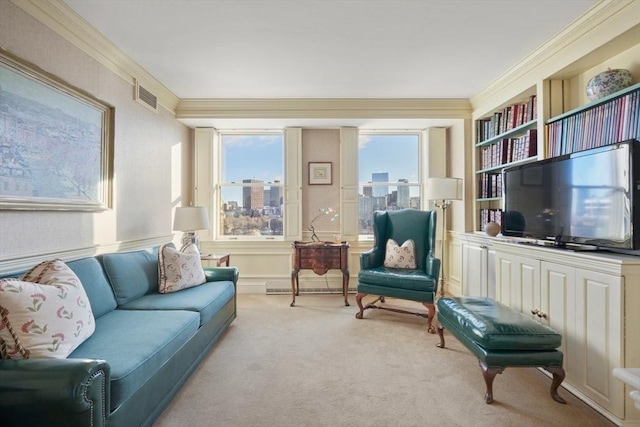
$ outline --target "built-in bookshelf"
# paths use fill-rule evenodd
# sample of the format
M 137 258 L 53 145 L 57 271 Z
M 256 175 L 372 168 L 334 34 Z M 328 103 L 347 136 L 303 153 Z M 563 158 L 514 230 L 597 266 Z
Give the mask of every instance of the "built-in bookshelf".
M 607 145 L 631 139 L 640 139 L 640 82 L 608 96 L 547 120 L 547 157 L 552 157 Z
M 495 222 L 500 224 L 502 219 L 502 172 L 504 168 L 537 160 L 537 95 L 528 95 L 524 101 L 512 103 L 494 112 L 489 116 L 476 120 L 475 124 L 476 128 L 476 173 L 477 183 L 476 206 L 478 218 L 477 230 L 482 232 L 488 222 Z

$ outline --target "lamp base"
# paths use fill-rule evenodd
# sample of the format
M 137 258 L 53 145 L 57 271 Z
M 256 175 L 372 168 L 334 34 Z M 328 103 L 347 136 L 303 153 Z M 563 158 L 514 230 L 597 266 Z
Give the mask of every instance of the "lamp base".
M 182 243 L 183 247 L 189 244 L 195 244 L 198 249 L 200 252 L 200 240 L 198 236 L 197 236 L 195 232 L 185 232 L 182 239 Z

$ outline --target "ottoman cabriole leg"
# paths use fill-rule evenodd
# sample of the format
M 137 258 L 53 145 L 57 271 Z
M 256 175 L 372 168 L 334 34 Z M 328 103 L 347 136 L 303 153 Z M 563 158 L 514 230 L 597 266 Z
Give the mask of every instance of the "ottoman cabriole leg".
M 437 326 L 437 332 L 439 336 L 440 340 L 440 342 L 435 345 L 440 348 L 444 348 L 445 346 L 444 333 L 444 327 L 438 323 Z
M 546 370 L 553 374 L 553 378 L 550 390 L 551 397 L 557 402 L 564 404 L 567 402 L 558 394 L 558 389 L 560 385 L 563 381 L 565 377 L 565 372 L 563 368 L 559 367 L 545 367 Z
M 492 387 L 493 381 L 496 375 L 500 374 L 504 371 L 505 367 L 488 367 L 481 361 L 479 361 L 479 365 L 482 371 L 483 377 L 485 381 L 486 385 L 485 403 L 489 404 L 493 402 L 493 396 Z

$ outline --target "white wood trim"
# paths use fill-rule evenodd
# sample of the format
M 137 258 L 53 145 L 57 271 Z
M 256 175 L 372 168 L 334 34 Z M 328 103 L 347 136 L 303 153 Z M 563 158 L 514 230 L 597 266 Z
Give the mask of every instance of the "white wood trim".
M 471 118 L 471 105 L 467 99 L 181 99 L 176 110 L 177 119 L 213 118 L 366 118 Z
M 121 241 L 70 250 L 41 253 L 22 254 L 11 258 L 7 258 L 0 261 L 0 275 L 6 275 L 25 270 L 32 267 L 37 264 L 44 261 L 58 258 L 64 261 L 69 261 L 93 256 L 104 253 L 130 251 L 144 249 L 161 245 L 173 241 L 175 235 L 168 235 L 135 240 Z
M 284 171 L 285 175 L 284 180 L 284 240 L 290 241 L 301 240 L 302 236 L 302 205 L 301 201 L 302 195 L 302 128 L 295 128 L 291 127 L 284 130 Z
M 169 111 L 174 114 L 178 103 L 178 97 L 159 81 L 139 65 L 127 56 L 116 46 L 90 25 L 72 9 L 61 0 L 10 0 L 16 5 L 104 66 L 135 87 L 135 82 L 137 78 L 144 87 L 157 96 L 159 104 Z
M 340 224 L 340 240 L 357 240 L 359 229 L 359 207 L 358 192 L 359 188 L 358 175 L 358 148 L 359 134 L 357 128 L 347 127 L 340 128 Z
M 199 230 L 197 233 L 201 240 L 213 240 L 213 236 L 217 235 L 218 222 L 218 215 L 213 214 L 219 212 L 218 199 L 215 194 L 216 184 L 216 172 L 218 169 L 218 164 L 216 158 L 216 151 L 217 131 L 212 128 L 196 128 L 194 132 L 194 156 L 193 160 L 194 168 L 194 202 L 196 206 L 203 206 L 207 207 L 211 227 L 206 230 Z

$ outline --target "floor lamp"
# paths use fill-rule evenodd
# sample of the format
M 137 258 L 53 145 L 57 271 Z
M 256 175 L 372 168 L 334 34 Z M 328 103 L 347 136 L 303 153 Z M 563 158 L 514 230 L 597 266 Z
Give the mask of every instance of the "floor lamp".
M 442 236 L 440 249 L 441 269 L 439 281 L 438 285 L 440 290 L 440 297 L 445 296 L 445 263 L 444 250 L 446 238 L 446 209 L 450 206 L 452 201 L 462 199 L 462 179 L 458 178 L 451 178 L 444 177 L 440 178 L 429 178 L 427 181 L 427 190 L 428 198 L 435 201 L 434 204 L 436 207 L 441 209 L 442 219 Z

